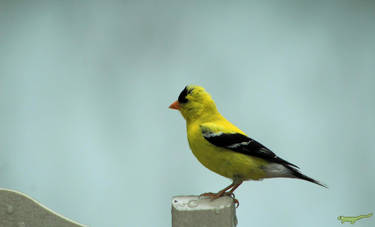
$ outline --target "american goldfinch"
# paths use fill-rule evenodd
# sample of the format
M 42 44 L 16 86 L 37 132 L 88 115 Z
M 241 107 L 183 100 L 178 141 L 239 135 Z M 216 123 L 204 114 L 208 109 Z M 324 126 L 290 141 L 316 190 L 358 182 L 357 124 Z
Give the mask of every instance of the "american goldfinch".
M 297 166 L 279 157 L 270 150 L 255 140 L 250 138 L 242 131 L 223 117 L 218 111 L 215 103 L 211 97 L 203 87 L 191 85 L 185 87 L 178 97 L 178 100 L 171 104 L 169 108 L 178 110 L 182 115 L 186 121 L 188 142 L 193 153 L 200 162 L 209 169 L 223 176 L 233 180 L 232 184 L 216 193 L 204 193 L 203 196 L 209 196 L 212 200 L 228 194 L 234 198 L 233 191 L 246 180 L 260 180 L 266 178 L 272 178 L 281 177 L 302 179 L 326 187 L 325 185 L 303 174 L 297 170 Z M 238 204 L 238 199 L 234 201 Z

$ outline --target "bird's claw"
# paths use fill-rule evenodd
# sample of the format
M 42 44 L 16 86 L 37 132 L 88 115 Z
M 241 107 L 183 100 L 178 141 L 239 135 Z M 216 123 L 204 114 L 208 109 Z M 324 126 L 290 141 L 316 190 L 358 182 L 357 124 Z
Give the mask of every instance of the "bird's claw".
M 232 197 L 233 201 L 235 205 L 235 208 L 238 208 L 239 206 L 239 202 L 236 198 Z
M 223 196 L 228 196 L 232 198 L 235 198 L 235 196 L 233 192 L 225 192 Z
M 198 197 L 209 197 L 211 201 L 212 201 L 223 196 L 228 196 L 232 198 L 236 208 L 240 207 L 239 206 L 239 202 L 235 197 L 234 193 L 232 192 L 226 192 L 221 194 L 219 193 L 206 192 L 208 193 L 203 193 Z
M 224 196 L 228 196 L 232 198 L 236 208 L 240 207 L 239 206 L 239 201 L 235 198 L 235 194 L 232 192 L 226 192 L 225 191 Z

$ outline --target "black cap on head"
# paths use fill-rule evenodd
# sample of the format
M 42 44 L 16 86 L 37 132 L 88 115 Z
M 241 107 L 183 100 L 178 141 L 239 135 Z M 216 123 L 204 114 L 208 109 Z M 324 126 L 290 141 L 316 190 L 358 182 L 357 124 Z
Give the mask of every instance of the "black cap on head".
M 180 94 L 178 98 L 178 102 L 181 103 L 187 103 L 188 101 L 189 100 L 185 97 L 192 91 L 188 91 L 187 85 L 182 92 Z

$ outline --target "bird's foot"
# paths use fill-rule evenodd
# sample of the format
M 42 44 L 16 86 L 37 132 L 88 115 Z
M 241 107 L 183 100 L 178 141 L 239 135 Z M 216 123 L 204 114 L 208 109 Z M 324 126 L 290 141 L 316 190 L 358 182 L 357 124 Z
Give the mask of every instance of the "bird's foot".
M 224 196 L 228 196 L 232 198 L 236 208 L 240 207 L 239 206 L 239 201 L 235 198 L 235 194 L 232 192 L 226 192 L 225 191 Z
M 228 196 L 232 198 L 236 208 L 240 207 L 239 206 L 239 202 L 235 197 L 234 193 L 232 192 L 217 193 L 207 192 L 208 193 L 203 193 L 199 196 L 202 197 L 209 197 L 211 201 L 221 197 L 224 196 Z
M 224 196 L 228 196 L 232 198 L 235 198 L 235 196 L 233 192 L 226 192 L 222 195 Z
M 202 197 L 208 197 L 212 200 L 211 201 L 216 199 L 224 195 L 220 194 L 222 193 L 218 193 L 206 192 L 208 193 L 203 193 L 199 196 Z

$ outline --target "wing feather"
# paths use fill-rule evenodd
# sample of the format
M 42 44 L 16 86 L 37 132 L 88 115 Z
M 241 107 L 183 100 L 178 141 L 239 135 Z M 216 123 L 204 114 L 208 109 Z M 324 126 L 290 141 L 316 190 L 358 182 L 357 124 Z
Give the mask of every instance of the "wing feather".
M 279 157 L 269 149 L 260 143 L 250 138 L 243 134 L 236 132 L 224 132 L 219 130 L 219 128 L 214 128 L 206 127 L 209 125 L 201 125 L 201 131 L 203 136 L 207 141 L 216 146 L 228 149 L 234 152 L 242 153 L 243 154 L 260 158 L 264 159 L 268 161 L 283 164 L 288 166 L 292 166 L 297 168 L 299 167 Z

